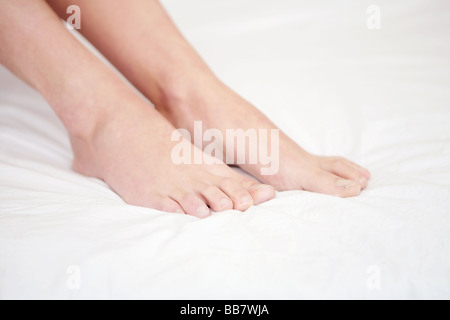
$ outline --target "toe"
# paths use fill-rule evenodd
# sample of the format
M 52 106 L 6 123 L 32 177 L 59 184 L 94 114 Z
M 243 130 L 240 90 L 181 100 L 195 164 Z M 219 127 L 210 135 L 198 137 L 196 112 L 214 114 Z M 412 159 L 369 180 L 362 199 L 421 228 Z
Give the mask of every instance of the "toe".
M 250 194 L 253 199 L 254 205 L 258 205 L 265 202 L 273 199 L 276 195 L 276 191 L 274 187 L 270 185 L 260 183 L 256 180 L 252 178 L 248 178 L 242 175 L 235 176 L 235 178 Z
M 337 176 L 333 176 L 334 181 L 336 187 L 334 192 L 333 195 L 345 198 L 350 197 L 358 196 L 361 192 L 362 189 L 361 184 L 352 180 L 343 179 Z
M 310 178 L 311 183 L 306 187 L 306 190 L 314 192 L 323 193 L 327 194 L 346 198 L 347 197 L 351 197 L 359 195 L 361 192 L 361 185 L 358 183 L 352 180 L 345 179 L 323 170 L 312 173 L 314 174 L 311 180 Z
M 368 180 L 370 180 L 371 176 L 370 172 L 366 169 L 360 166 L 359 165 L 347 160 L 347 161 L 353 168 L 359 172 Z
M 364 190 L 367 186 L 370 175 L 368 171 L 349 161 L 343 158 L 327 158 L 325 162 L 322 166 L 323 169 L 331 173 L 344 179 L 351 180 L 357 182 Z
M 184 210 L 181 207 L 177 202 L 169 198 L 164 198 L 160 201 L 159 206 L 159 210 L 169 213 L 174 213 L 185 214 Z
M 250 194 L 240 183 L 233 179 L 229 178 L 221 179 L 217 184 L 220 188 L 233 202 L 234 206 L 234 210 L 245 211 L 249 208 L 254 204 L 252 196 Z
M 185 194 L 178 198 L 176 198 L 177 201 L 180 205 L 186 214 L 194 216 L 200 218 L 205 218 L 211 215 L 210 211 L 208 207 L 202 199 L 194 194 Z
M 216 212 L 220 212 L 233 209 L 233 201 L 222 191 L 218 188 L 214 186 L 204 186 L 200 193 L 203 197 L 211 209 Z
M 254 202 L 254 205 L 258 205 L 267 201 L 271 200 L 275 197 L 276 193 L 275 188 L 269 185 L 262 184 L 256 183 L 258 184 L 254 184 L 247 188 L 248 191 L 252 197 Z

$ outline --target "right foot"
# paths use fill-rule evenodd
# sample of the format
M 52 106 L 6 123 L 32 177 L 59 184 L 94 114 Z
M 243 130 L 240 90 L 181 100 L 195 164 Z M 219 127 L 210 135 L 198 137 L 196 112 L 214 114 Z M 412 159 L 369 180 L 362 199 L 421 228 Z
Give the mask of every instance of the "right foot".
M 81 174 L 102 179 L 129 204 L 151 208 L 167 212 L 184 213 L 201 218 L 210 216 L 210 209 L 217 212 L 233 209 L 241 211 L 271 199 L 276 195 L 273 187 L 261 184 L 236 172 L 223 163 L 194 165 L 175 165 L 171 158 L 172 147 L 180 142 L 171 142 L 171 136 L 175 128 L 149 105 L 137 98 L 131 101 L 122 96 L 118 101 L 128 101 L 133 107 L 122 106 L 103 119 L 102 123 L 98 124 L 92 139 L 71 138 L 75 156 L 74 169 Z M 204 156 L 202 151 L 191 146 L 194 152 L 200 152 Z M 186 139 L 182 143 L 191 144 Z

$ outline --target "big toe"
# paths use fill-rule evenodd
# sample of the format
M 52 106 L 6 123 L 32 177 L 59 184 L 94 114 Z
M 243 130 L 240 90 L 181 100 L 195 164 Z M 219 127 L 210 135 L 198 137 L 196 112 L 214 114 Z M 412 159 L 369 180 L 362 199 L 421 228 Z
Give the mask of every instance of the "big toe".
M 350 197 L 358 196 L 361 192 L 361 184 L 355 181 L 348 179 L 344 179 L 331 173 L 324 171 L 318 171 L 314 173 L 313 172 L 314 178 L 309 180 L 311 181 L 306 188 L 309 191 L 327 194 L 345 198 Z
M 220 179 L 218 185 L 223 192 L 231 199 L 234 205 L 234 210 L 245 211 L 254 205 L 254 201 L 251 195 L 247 189 L 240 183 L 238 181 L 231 178 Z
M 266 202 L 275 198 L 276 192 L 274 187 L 270 185 L 255 183 L 257 184 L 253 184 L 247 189 L 250 194 L 252 197 L 255 205 L 258 205 L 262 203 Z
M 351 180 L 356 182 L 360 185 L 362 189 L 366 188 L 368 184 L 368 180 L 370 179 L 370 173 L 367 169 L 363 168 L 356 164 L 346 159 L 338 157 L 332 157 L 328 158 L 323 158 L 321 165 L 322 169 L 342 178 L 345 180 Z M 341 184 L 345 184 L 345 182 L 338 182 Z

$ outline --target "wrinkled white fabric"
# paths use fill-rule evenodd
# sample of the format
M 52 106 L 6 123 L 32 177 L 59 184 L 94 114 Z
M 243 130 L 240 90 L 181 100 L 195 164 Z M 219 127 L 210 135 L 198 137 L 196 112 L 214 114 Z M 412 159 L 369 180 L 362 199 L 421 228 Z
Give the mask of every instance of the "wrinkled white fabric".
M 325 155 L 342 155 L 369 168 L 373 176 L 368 189 L 358 198 L 343 199 L 300 191 L 279 193 L 276 199 L 243 213 L 225 212 L 204 220 L 127 205 L 102 182 L 72 172 L 70 144 L 63 126 L 40 95 L 2 68 L 0 72 L 0 298 L 163 298 L 183 299 L 412 298 L 450 298 L 450 3 L 445 0 L 372 1 L 210 0 L 163 0 L 164 4 L 185 35 L 222 79 L 256 105 L 308 151 Z M 381 10 L 381 30 L 369 30 L 366 25 L 368 5 L 377 4 Z

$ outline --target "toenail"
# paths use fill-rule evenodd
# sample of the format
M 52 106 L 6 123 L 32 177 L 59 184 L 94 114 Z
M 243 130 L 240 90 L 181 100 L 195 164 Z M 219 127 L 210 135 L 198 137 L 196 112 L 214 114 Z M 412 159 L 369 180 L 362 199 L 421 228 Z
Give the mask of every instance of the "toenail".
M 339 187 L 345 187 L 346 189 L 351 187 L 357 184 L 355 183 L 357 182 L 355 182 L 351 180 L 339 179 L 338 181 L 337 179 L 336 186 Z
M 252 204 L 253 204 L 253 199 L 250 197 L 243 197 L 240 201 L 240 205 L 242 206 L 246 206 Z
M 363 178 L 359 180 L 359 184 L 362 185 L 366 185 L 368 182 L 369 181 L 365 178 Z
M 261 185 L 257 185 L 254 189 L 258 191 L 259 191 L 265 190 L 268 189 L 273 187 L 271 185 L 259 184 Z
M 224 198 L 220 200 L 219 204 L 221 208 L 232 207 L 233 205 L 232 201 L 230 199 Z
M 200 207 L 197 211 L 197 215 L 200 217 L 205 217 L 210 215 L 210 210 L 206 207 Z

